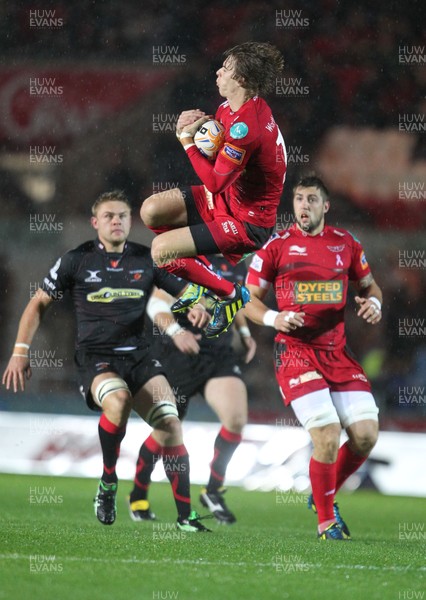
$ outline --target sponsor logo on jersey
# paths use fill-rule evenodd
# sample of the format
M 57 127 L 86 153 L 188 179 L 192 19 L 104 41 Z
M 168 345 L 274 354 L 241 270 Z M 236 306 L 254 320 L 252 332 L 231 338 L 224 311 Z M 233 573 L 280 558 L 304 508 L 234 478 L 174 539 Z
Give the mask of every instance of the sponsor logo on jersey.
M 352 378 L 355 379 L 357 379 L 367 383 L 368 381 L 364 374 L 358 373 L 354 374 L 352 374 Z
M 98 276 L 98 272 L 99 274 L 100 270 L 94 271 L 88 270 L 86 269 L 89 274 L 89 276 L 83 281 L 88 282 L 100 282 L 103 280 L 99 277 Z
M 307 256 L 307 248 L 305 247 L 301 247 L 297 245 L 291 245 L 289 249 L 289 255 L 296 255 L 303 256 Z
M 343 281 L 339 280 L 335 280 L 333 281 L 301 281 L 295 282 L 294 295 L 295 296 L 294 301 L 299 304 L 337 304 L 343 302 Z
M 248 127 L 246 123 L 242 122 L 238 123 L 235 123 L 230 129 L 230 136 L 235 139 L 241 139 L 245 137 L 248 133 Z
M 338 246 L 327 246 L 327 249 L 331 251 L 332 252 L 339 253 L 343 251 L 345 247 L 345 244 Z
M 95 364 L 95 367 L 97 371 L 100 371 L 109 369 L 110 365 L 110 363 L 108 362 L 99 362 Z
M 226 143 L 221 150 L 221 154 L 226 158 L 237 165 L 241 165 L 243 161 L 244 157 L 246 153 L 246 150 L 237 147 L 232 145 L 233 144 Z
M 337 253 L 336 258 L 336 266 L 343 266 L 343 262 L 339 253 L 338 255 Z
M 261 272 L 263 264 L 263 259 L 261 258 L 257 255 L 255 255 L 252 260 L 250 265 L 251 266 L 249 267 L 258 272 Z
M 228 220 L 223 222 L 222 221 L 222 226 L 225 233 L 229 233 L 231 230 L 234 235 L 238 235 L 238 229 L 234 222 L 230 220 Z
M 163 367 L 162 366 L 161 362 L 157 359 L 151 359 L 154 364 L 153 363 L 153 367 L 159 368 Z
M 116 269 L 118 267 L 120 260 L 121 259 L 115 259 L 117 260 L 110 259 L 110 264 L 112 268 Z
M 292 388 L 298 385 L 314 380 L 321 379 L 323 378 L 321 374 L 316 371 L 310 371 L 300 375 L 299 377 L 295 378 L 290 378 L 289 383 L 289 387 Z
M 363 251 L 360 257 L 360 260 L 361 266 L 363 270 L 367 269 L 368 267 L 369 266 L 364 252 Z
M 94 292 L 87 295 L 87 301 L 90 302 L 109 303 L 113 302 L 117 300 L 129 299 L 133 299 L 137 300 L 144 296 L 145 292 L 143 290 L 127 289 L 117 289 L 106 287 Z

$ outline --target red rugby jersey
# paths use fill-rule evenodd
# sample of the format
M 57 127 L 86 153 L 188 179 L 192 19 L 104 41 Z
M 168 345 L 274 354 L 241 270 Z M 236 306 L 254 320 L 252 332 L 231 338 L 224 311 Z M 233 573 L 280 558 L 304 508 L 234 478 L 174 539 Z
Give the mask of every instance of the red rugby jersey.
M 274 234 L 252 259 L 246 282 L 266 289 L 273 284 L 279 312 L 289 310 L 305 313 L 304 326 L 286 334 L 278 332 L 275 340 L 330 350 L 344 346 L 346 342 L 344 323 L 344 308 L 346 303 L 349 280 L 357 281 L 369 274 L 370 270 L 361 244 L 348 231 L 330 226 L 325 226 L 323 231 L 314 237 L 302 232 L 295 224 L 286 231 Z
M 284 140 L 268 105 L 262 98 L 254 97 L 246 101 L 236 113 L 231 110 L 228 101 L 220 104 L 215 117 L 225 126 L 225 142 L 214 163 L 203 157 L 195 146 L 188 148 L 187 153 L 195 170 L 207 189 L 213 193 L 221 193 L 225 198 L 232 215 L 241 220 L 262 227 L 273 227 L 276 222 L 276 215 L 282 192 L 285 177 L 287 156 Z

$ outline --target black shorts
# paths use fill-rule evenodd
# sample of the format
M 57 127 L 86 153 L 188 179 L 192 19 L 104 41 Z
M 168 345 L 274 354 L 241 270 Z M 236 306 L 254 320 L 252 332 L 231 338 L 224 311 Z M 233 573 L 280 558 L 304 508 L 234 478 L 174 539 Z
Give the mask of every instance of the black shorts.
M 209 379 L 229 376 L 241 378 L 241 373 L 236 354 L 231 347 L 221 348 L 219 354 L 216 348 L 202 348 L 198 355 L 189 355 L 178 351 L 172 342 L 164 347 L 161 354 L 161 361 L 165 370 L 167 378 L 173 390 L 176 400 L 180 420 L 184 417 L 188 408 L 190 398 L 198 393 L 203 395 L 205 386 Z
M 102 351 L 94 351 L 82 349 L 76 351 L 74 359 L 78 369 L 78 374 L 80 390 L 84 397 L 88 406 L 91 410 L 98 411 L 102 410 L 98 406 L 94 401 L 91 392 L 91 386 L 94 379 L 97 375 L 108 372 L 114 372 L 126 382 L 132 395 L 136 394 L 144 384 L 152 378 L 161 374 L 165 375 L 165 370 L 161 362 L 151 352 L 147 347 L 146 349 L 123 352 L 117 352 L 112 350 Z

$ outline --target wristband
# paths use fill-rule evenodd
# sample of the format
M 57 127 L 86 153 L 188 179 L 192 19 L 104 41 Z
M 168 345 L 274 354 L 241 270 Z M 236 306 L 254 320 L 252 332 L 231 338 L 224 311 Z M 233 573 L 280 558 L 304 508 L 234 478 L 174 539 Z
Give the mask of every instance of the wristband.
M 183 147 L 185 151 L 191 147 L 194 146 L 196 146 L 195 143 L 191 142 L 192 143 L 188 143 L 184 145 L 183 146 Z
M 242 337 L 247 338 L 251 337 L 251 333 L 249 327 L 247 326 L 241 326 L 238 331 L 241 336 Z
M 26 354 L 22 354 L 14 353 L 11 355 L 14 357 L 23 357 L 28 358 L 30 357 Z
M 28 349 L 30 349 L 30 345 L 25 343 L 15 343 L 14 346 L 15 347 L 23 348 Z
M 195 136 L 192 133 L 188 132 L 182 132 L 179 137 L 180 140 L 187 138 L 192 138 Z
M 371 296 L 372 297 L 368 297 L 368 301 L 369 300 L 374 303 L 376 307 L 381 311 L 382 304 L 381 303 L 377 297 Z
M 158 314 L 162 313 L 171 314 L 171 309 L 167 302 L 155 296 L 151 296 L 148 301 L 146 311 L 151 320 L 155 323 L 155 318 Z
M 182 328 L 178 322 L 172 322 L 165 330 L 165 334 L 172 338 L 177 334 L 185 330 Z
M 268 310 L 263 316 L 263 324 L 267 326 L 275 327 L 274 325 L 277 315 L 278 317 L 279 312 L 277 311 L 272 310 Z

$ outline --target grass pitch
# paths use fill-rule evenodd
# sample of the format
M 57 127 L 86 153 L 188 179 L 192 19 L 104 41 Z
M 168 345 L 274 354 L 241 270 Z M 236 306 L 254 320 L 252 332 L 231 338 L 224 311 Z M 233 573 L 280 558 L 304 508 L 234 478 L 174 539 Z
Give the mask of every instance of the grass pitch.
M 91 504 L 98 482 L 91 480 L 29 476 L 1 475 L 0 599 L 15 600 L 163 600 L 168 599 L 191 600 L 374 599 L 381 600 L 425 597 L 426 512 L 424 499 L 389 497 L 364 491 L 339 496 L 340 507 L 353 535 L 352 542 L 320 542 L 315 538 L 316 518 L 306 507 L 305 497 L 299 494 L 249 492 L 234 488 L 228 489 L 227 500 L 239 521 L 231 527 L 220 526 L 213 520 L 204 521 L 214 532 L 210 534 L 183 534 L 174 529 L 175 510 L 170 488 L 167 484 L 153 484 L 151 491 L 152 508 L 161 520 L 154 523 L 133 523 L 127 513 L 126 496 L 132 485 L 128 482 L 120 482 L 118 497 L 118 516 L 115 525 L 108 527 L 97 522 Z M 193 506 L 203 514 L 198 503 L 198 486 L 192 486 Z

